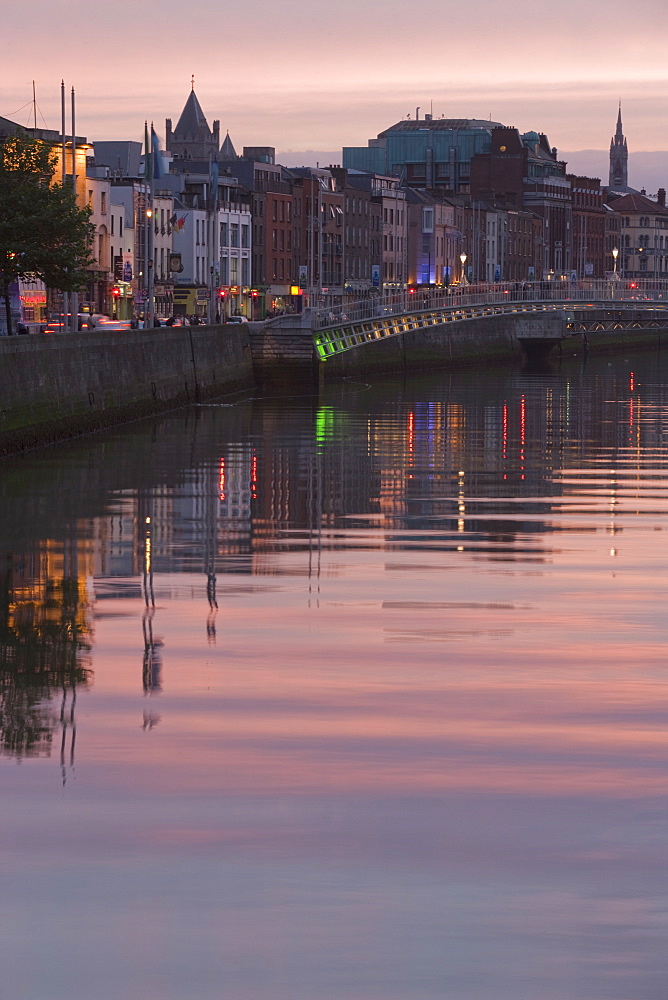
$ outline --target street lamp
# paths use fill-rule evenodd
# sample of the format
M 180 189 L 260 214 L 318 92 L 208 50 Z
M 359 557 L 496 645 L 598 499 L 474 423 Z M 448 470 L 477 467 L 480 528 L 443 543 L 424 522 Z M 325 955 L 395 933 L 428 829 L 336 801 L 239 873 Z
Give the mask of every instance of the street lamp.
M 467 255 L 464 251 L 459 256 L 461 264 L 461 271 L 460 284 L 467 284 L 467 280 L 465 275 L 464 266 L 467 259 Z
M 617 260 L 619 253 L 619 249 L 615 247 L 612 249 L 613 261 L 614 261 L 613 266 L 613 272 L 616 279 L 617 275 Z
M 145 243 L 147 277 L 145 278 L 146 286 L 146 297 L 144 307 L 144 328 L 153 328 L 154 318 L 154 230 L 153 218 L 154 212 L 153 208 L 150 204 L 146 211 L 147 227 Z

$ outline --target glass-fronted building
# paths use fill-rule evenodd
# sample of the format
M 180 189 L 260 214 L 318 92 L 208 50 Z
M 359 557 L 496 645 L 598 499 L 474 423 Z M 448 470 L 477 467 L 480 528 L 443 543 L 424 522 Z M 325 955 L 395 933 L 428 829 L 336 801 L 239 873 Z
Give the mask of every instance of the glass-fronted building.
M 424 188 L 437 188 L 455 193 L 469 192 L 471 159 L 478 153 L 488 153 L 491 148 L 491 132 L 500 123 L 473 119 L 435 119 L 428 116 L 422 120 L 410 119 L 399 122 L 382 132 L 365 147 L 343 147 L 343 165 L 347 168 L 400 177 L 409 187 Z

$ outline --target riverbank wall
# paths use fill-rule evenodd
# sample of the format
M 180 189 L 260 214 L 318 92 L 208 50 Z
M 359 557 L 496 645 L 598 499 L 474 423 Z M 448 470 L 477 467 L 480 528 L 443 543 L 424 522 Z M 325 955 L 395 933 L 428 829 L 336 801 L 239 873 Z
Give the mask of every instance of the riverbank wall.
M 86 433 L 131 420 L 224 395 L 254 385 L 253 365 L 248 324 L 164 328 L 134 331 L 90 331 L 78 333 L 0 338 L 0 455 Z
M 532 341 L 543 358 L 541 339 L 555 343 L 565 332 L 564 317 L 487 317 L 435 326 L 365 343 L 324 360 L 316 359 L 308 316 L 285 316 L 269 324 L 260 323 L 164 328 L 142 331 L 91 332 L 0 338 L 0 455 L 16 452 L 257 386 L 291 388 L 345 378 L 382 376 L 399 372 L 468 367 L 519 365 L 528 357 L 527 343 Z M 660 348 L 668 329 L 635 329 L 578 333 L 566 337 L 550 349 L 547 364 L 558 365 L 559 357 Z

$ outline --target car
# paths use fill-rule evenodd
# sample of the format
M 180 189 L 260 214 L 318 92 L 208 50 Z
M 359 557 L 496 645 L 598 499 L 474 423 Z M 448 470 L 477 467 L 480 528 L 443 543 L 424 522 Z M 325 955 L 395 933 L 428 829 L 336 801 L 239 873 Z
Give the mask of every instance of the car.
M 224 321 L 224 323 L 228 324 L 249 323 L 247 317 L 240 315 L 233 315 L 228 317 Z
M 123 330 L 128 330 L 131 328 L 131 324 L 129 320 L 114 320 L 107 317 L 103 317 L 98 319 L 94 329 L 101 332 L 109 332 Z
M 62 313 L 53 315 L 46 323 L 43 328 L 43 332 L 48 333 L 55 333 L 70 332 L 64 330 L 63 321 L 64 315 Z M 91 314 L 85 313 L 78 313 L 77 318 L 79 331 L 87 330 Z M 68 312 L 67 317 L 68 328 L 71 323 L 72 314 Z

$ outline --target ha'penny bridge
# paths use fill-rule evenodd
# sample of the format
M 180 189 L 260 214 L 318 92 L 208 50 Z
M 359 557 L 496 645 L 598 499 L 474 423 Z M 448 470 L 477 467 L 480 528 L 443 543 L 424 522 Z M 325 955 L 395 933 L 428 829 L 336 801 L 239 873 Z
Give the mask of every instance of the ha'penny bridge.
M 444 289 L 410 290 L 398 294 L 373 296 L 357 302 L 308 310 L 300 319 L 302 336 L 309 327 L 315 358 L 326 368 L 346 354 L 345 370 L 352 371 L 354 358 L 372 363 L 371 352 L 379 350 L 395 357 L 397 349 L 388 351 L 388 342 L 402 343 L 403 355 L 412 355 L 415 362 L 437 360 L 439 355 L 473 359 L 476 355 L 485 356 L 491 343 L 500 340 L 520 346 L 529 358 L 544 358 L 555 345 L 580 334 L 586 349 L 592 335 L 625 334 L 627 343 L 636 334 L 668 332 L 668 281 L 617 280 L 581 282 L 547 282 L 452 286 Z M 294 328 L 296 317 L 281 317 L 267 325 L 273 330 Z

